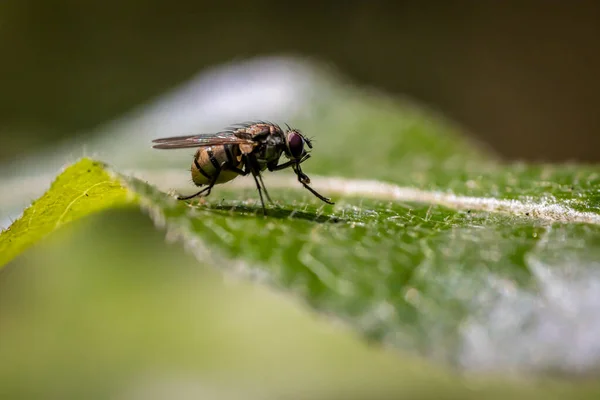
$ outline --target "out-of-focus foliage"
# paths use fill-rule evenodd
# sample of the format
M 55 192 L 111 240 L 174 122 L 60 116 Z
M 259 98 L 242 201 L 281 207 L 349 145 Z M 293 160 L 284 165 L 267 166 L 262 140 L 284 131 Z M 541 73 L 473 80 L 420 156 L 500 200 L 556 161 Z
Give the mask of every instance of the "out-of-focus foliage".
M 361 85 L 372 85 L 389 93 L 407 95 L 433 105 L 466 125 L 473 134 L 492 145 L 503 155 L 533 159 L 570 159 L 599 160 L 600 128 L 595 111 L 600 108 L 600 80 L 595 78 L 600 67 L 600 31 L 597 26 L 600 3 L 592 1 L 575 3 L 538 0 L 506 3 L 473 1 L 439 2 L 433 7 L 420 1 L 386 2 L 347 1 L 342 8 L 336 1 L 308 8 L 302 3 L 267 0 L 215 2 L 181 1 L 177 7 L 161 0 L 130 0 L 126 2 L 98 3 L 57 0 L 4 1 L 0 2 L 0 54 L 4 55 L 0 68 L 3 81 L 0 103 L 0 136 L 11 138 L 0 145 L 0 160 L 17 159 L 28 149 L 93 128 L 98 124 L 121 114 L 210 67 L 235 60 L 269 55 L 290 54 L 327 62 Z

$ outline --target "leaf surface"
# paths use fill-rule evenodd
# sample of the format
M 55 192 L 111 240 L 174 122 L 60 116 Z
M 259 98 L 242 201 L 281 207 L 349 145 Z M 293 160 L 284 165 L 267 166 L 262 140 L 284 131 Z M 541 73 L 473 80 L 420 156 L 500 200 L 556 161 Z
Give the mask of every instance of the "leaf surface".
M 131 202 L 132 198 L 118 180 L 108 174 L 103 163 L 88 159 L 84 159 L 77 163 L 67 168 L 59 175 L 45 194 L 25 209 L 23 215 L 19 218 L 7 229 L 0 234 L 0 268 L 19 254 L 55 230 L 72 221 L 105 209 L 119 207 Z

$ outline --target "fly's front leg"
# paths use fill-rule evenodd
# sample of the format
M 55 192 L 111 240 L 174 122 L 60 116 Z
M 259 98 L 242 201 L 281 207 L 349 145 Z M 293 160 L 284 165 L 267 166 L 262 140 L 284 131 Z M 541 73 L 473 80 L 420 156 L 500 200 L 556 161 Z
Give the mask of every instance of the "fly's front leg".
M 309 158 L 310 158 L 310 154 L 306 154 L 303 158 L 298 161 L 293 160 L 277 165 L 267 165 L 269 171 L 273 172 L 274 171 L 278 171 L 283 169 L 288 168 L 294 165 L 299 164 L 305 161 Z
M 302 172 L 299 166 L 293 166 L 293 171 L 297 174 L 298 180 L 302 185 L 314 195 L 318 198 L 324 202 L 332 205 L 336 203 L 330 201 L 332 200 L 328 198 L 323 196 L 316 191 L 307 184 L 310 183 L 310 179 L 307 175 Z

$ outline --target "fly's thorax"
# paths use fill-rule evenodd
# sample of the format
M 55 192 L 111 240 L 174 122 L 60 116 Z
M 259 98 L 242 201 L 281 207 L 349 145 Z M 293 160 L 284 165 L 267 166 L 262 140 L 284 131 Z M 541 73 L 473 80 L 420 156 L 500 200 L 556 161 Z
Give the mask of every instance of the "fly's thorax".
M 237 174 L 227 170 L 232 166 L 238 168 L 242 168 L 241 153 L 238 145 L 223 145 L 219 146 L 203 147 L 198 149 L 195 154 L 191 169 L 192 177 L 193 182 L 197 185 L 204 185 L 209 184 L 218 173 L 217 183 L 222 183 L 235 178 Z
M 268 134 L 268 136 L 276 136 L 283 135 L 283 132 L 280 127 L 274 124 L 266 123 L 256 123 L 251 125 L 244 128 L 243 129 L 252 136 Z
M 256 158 L 262 170 L 266 169 L 267 164 L 276 163 L 280 158 L 283 151 L 281 147 L 276 145 L 268 144 L 264 144 L 257 148 L 255 152 Z

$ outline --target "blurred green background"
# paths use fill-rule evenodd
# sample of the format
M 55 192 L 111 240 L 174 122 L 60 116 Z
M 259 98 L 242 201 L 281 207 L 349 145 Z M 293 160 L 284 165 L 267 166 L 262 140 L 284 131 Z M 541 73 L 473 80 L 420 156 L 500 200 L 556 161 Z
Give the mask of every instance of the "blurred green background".
M 177 2 L 142 1 L 104 2 L 12 0 L 0 2 L 0 74 L 3 78 L 0 102 L 0 162 L 12 162 L 39 150 L 52 153 L 54 143 L 91 140 L 94 128 L 151 100 L 202 72 L 228 62 L 270 55 L 287 54 L 317 60 L 340 71 L 353 84 L 370 86 L 391 94 L 416 99 L 450 117 L 476 138 L 509 159 L 598 161 L 600 88 L 600 3 L 591 1 L 571 5 L 556 1 L 502 2 L 350 2 L 295 3 L 271 1 Z M 0 398 L 9 398 L 387 398 L 452 398 L 561 397 L 563 384 L 521 382 L 510 386 L 476 379 L 465 380 L 437 366 L 364 343 L 352 333 L 299 307 L 292 299 L 220 274 L 195 260 L 178 245 L 168 245 L 147 217 L 132 209 L 105 213 L 76 223 L 42 242 L 0 271 Z M 18 177 L 20 170 L 3 166 L 2 174 Z M 39 172 L 54 174 L 40 163 Z
M 445 113 L 507 157 L 549 160 L 577 159 L 587 161 L 598 160 L 600 92 L 600 23 L 600 3 L 592 0 L 571 4 L 556 0 L 486 2 L 467 0 L 444 2 L 401 1 L 285 2 L 271 0 L 181 1 L 176 3 L 156 0 L 137 1 L 7 0 L 0 2 L 0 42 L 2 90 L 0 101 L 0 160 L 18 156 L 30 148 L 86 130 L 120 114 L 186 80 L 199 71 L 229 61 L 282 53 L 316 58 L 337 68 L 358 84 L 372 85 L 391 93 L 411 96 Z

